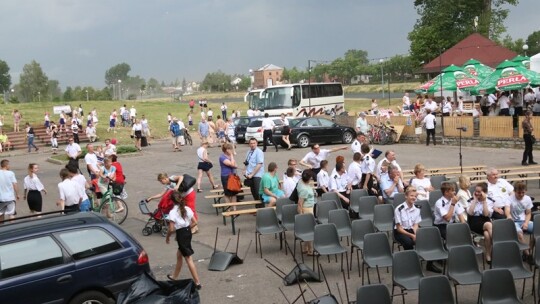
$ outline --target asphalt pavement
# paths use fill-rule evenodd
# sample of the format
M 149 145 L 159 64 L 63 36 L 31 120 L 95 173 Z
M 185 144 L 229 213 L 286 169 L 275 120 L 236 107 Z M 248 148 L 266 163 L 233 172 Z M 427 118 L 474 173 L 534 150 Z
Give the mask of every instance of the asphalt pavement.
M 221 216 L 216 216 L 215 210 L 211 207 L 212 201 L 204 199 L 205 193 L 197 193 L 197 204 L 200 232 L 193 237 L 194 258 L 203 286 L 201 293 L 202 303 L 287 303 L 279 288 L 291 302 L 300 294 L 298 286 L 285 287 L 281 279 L 267 268 L 268 264 L 255 253 L 255 217 L 251 215 L 240 216 L 237 220 L 237 230 L 240 230 L 239 257 L 246 257 L 243 264 L 231 266 L 224 272 L 212 272 L 207 269 L 213 250 L 216 228 L 219 228 L 218 250 L 235 251 L 237 237 L 232 235 L 229 219 L 225 227 Z M 118 156 L 126 174 L 129 212 L 128 218 L 122 227 L 136 238 L 148 252 L 152 269 L 157 278 L 163 280 L 174 269 L 176 246 L 172 243 L 166 246 L 165 239 L 159 233 L 143 237 L 142 230 L 148 217 L 141 214 L 137 203 L 142 199 L 163 191 L 162 185 L 156 179 L 158 173 L 181 174 L 187 173 L 196 176 L 198 139 L 194 139 L 194 146 L 183 147 L 183 152 L 173 152 L 168 140 L 155 141 L 141 153 L 128 156 Z M 58 198 L 57 184 L 60 180 L 58 173 L 62 166 L 47 162 L 50 152 L 40 150 L 39 153 L 16 152 L 7 157 L 7 153 L 0 154 L 0 159 L 8 158 L 18 180 L 20 189 L 29 163 L 34 162 L 40 165 L 39 176 L 48 191 L 44 198 L 44 211 L 58 210 L 55 203 Z M 398 144 L 390 146 L 375 146 L 382 151 L 390 149 L 396 151 L 398 163 L 404 168 L 412 168 L 417 163 L 422 163 L 427 167 L 446 167 L 459 165 L 459 147 L 442 145 L 432 146 L 409 144 Z M 522 150 L 463 147 L 463 166 L 480 164 L 498 167 L 520 166 Z M 287 273 L 292 270 L 295 264 L 292 258 L 279 249 L 279 241 L 271 236 L 262 236 L 263 257 Z M 346 300 L 343 278 L 334 259 L 321 258 L 332 293 L 339 299 L 339 293 Z M 265 166 L 272 161 L 277 163 L 280 174 L 284 173 L 288 158 L 301 159 L 310 149 L 275 150 L 271 148 L 265 154 Z M 459 286 L 459 303 L 475 303 L 479 286 Z M 355 255 L 351 277 L 347 282 L 350 301 L 355 299 L 356 290 L 361 284 Z M 215 147 L 209 149 L 210 157 L 215 163 L 212 172 L 217 181 L 219 177 L 218 158 L 222 149 Z M 318 296 L 328 293 L 325 283 L 310 283 L 309 285 Z M 352 154 L 349 150 L 332 153 L 329 160 L 332 166 L 337 155 L 344 155 L 348 164 L 352 159 Z M 529 182 L 529 195 L 540 197 L 540 190 L 537 182 Z M 242 163 L 248 148 L 247 144 L 238 146 L 237 162 Z M 21 197 L 17 207 L 18 215 L 28 215 L 28 207 Z M 391 288 L 391 273 L 381 269 L 382 282 Z M 532 303 L 531 280 L 527 280 L 525 303 Z M 406 296 L 408 303 L 417 302 L 418 293 L 413 291 Z M 203 176 L 203 188 L 209 191 L 210 185 L 207 178 Z M 191 277 L 185 264 L 180 277 Z M 287 241 L 292 245 L 294 239 L 291 232 L 287 232 Z M 378 279 L 373 269 L 371 275 L 372 283 Z M 313 299 L 313 293 L 308 289 L 306 299 Z M 151 211 L 157 206 L 157 200 L 150 203 Z M 310 268 L 312 260 L 310 256 L 305 262 Z M 516 280 L 516 286 L 520 291 L 522 282 Z M 434 274 L 425 271 L 426 276 Z M 334 145 L 321 148 L 338 147 Z

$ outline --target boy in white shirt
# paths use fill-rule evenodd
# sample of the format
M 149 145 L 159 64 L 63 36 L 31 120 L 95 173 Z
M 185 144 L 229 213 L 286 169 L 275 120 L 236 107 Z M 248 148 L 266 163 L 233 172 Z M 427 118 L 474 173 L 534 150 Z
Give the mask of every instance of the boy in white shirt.
M 295 169 L 291 167 L 288 167 L 285 175 L 283 179 L 282 189 L 284 192 L 286 197 L 288 198 L 294 190 L 297 184 L 294 177 L 295 177 Z
M 320 163 L 320 170 L 318 174 L 317 175 L 317 184 L 318 186 L 316 190 L 318 194 L 318 196 L 320 196 L 324 193 L 330 192 L 329 191 L 329 176 L 327 170 L 328 161 L 323 159 Z

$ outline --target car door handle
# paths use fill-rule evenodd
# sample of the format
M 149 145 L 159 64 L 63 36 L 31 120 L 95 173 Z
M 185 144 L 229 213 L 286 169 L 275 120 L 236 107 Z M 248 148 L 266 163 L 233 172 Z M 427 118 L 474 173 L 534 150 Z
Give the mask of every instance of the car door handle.
M 62 276 L 57 279 L 57 283 L 61 283 L 60 284 L 71 282 L 73 278 L 72 275 L 65 275 L 63 276 Z

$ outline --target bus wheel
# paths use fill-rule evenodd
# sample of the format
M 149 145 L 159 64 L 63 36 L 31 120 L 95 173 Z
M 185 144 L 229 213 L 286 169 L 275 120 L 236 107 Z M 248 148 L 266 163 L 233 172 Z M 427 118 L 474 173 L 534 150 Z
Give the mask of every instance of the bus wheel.
M 352 143 L 353 139 L 353 134 L 350 132 L 344 132 L 342 141 L 343 141 L 344 144 L 347 144 Z
M 297 142 L 298 146 L 302 148 L 305 148 L 309 146 L 310 144 L 310 140 L 308 136 L 306 135 L 302 135 L 298 138 Z

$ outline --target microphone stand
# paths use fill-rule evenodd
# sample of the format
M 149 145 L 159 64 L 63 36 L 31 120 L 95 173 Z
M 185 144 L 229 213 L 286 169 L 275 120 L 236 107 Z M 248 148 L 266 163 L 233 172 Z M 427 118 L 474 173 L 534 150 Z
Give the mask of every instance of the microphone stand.
M 460 132 L 459 141 L 459 160 L 460 170 L 461 174 L 463 174 L 462 157 L 462 134 L 463 128 L 459 128 Z

